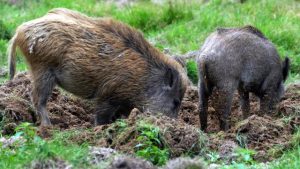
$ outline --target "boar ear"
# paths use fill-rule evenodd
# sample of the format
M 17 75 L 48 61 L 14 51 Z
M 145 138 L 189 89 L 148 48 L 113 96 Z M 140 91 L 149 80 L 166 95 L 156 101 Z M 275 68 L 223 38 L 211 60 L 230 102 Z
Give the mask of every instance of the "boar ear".
M 173 56 L 174 60 L 177 61 L 184 69 L 186 66 L 185 59 L 180 56 Z
M 287 56 L 283 62 L 282 61 L 282 66 L 283 80 L 285 81 L 287 79 L 290 67 L 290 60 Z
M 165 81 L 165 85 L 172 88 L 173 87 L 174 87 L 178 77 L 178 75 L 177 75 L 175 70 L 171 68 L 168 68 L 166 71 Z

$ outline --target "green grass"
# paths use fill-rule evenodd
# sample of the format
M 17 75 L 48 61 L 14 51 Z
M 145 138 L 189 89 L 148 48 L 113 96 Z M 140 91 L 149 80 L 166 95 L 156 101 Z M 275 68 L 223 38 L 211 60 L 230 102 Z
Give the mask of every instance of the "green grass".
M 42 139 L 36 135 L 37 129 L 28 123 L 23 123 L 16 129 L 16 133 L 13 137 L 17 138 L 18 141 L 15 142 L 9 147 L 2 148 L 2 146 L 0 143 L 0 168 L 12 169 L 19 168 L 29 167 L 32 161 L 40 160 L 41 161 L 49 159 L 56 158 L 62 159 L 67 161 L 76 168 L 80 168 L 88 166 L 87 159 L 88 148 L 87 144 L 77 145 L 72 144 L 68 144 L 56 138 L 47 141 Z
M 187 69 L 188 75 L 191 81 L 195 84 L 197 84 L 198 78 L 197 65 L 195 61 L 191 60 L 188 60 L 186 66 L 187 64 Z
M 281 158 L 277 160 L 272 164 L 272 168 L 277 169 L 284 169 L 286 168 L 291 169 L 295 169 L 299 168 L 300 164 L 300 129 L 298 128 L 294 134 L 291 140 L 291 147 L 288 151 L 283 154 Z
M 93 0 L 82 1 L 62 0 L 58 1 L 44 0 L 29 0 L 16 5 L 12 5 L 1 1 L 0 17 L 0 67 L 6 66 L 6 52 L 8 36 L 13 34 L 17 26 L 26 21 L 42 16 L 49 10 L 56 7 L 64 7 L 80 11 L 90 16 L 100 17 L 105 16 L 112 17 L 127 23 L 144 32 L 147 38 L 152 42 L 160 49 L 169 48 L 173 52 L 180 53 L 184 53 L 191 50 L 199 49 L 206 37 L 218 27 L 233 27 L 247 25 L 253 25 L 259 28 L 276 46 L 281 56 L 289 56 L 292 60 L 292 68 L 291 66 L 292 77 L 298 77 L 300 72 L 300 49 L 297 44 L 300 44 L 300 36 L 299 32 L 300 28 L 300 3 L 292 0 L 250 0 L 243 4 L 230 0 L 212 0 L 205 4 L 198 1 L 190 1 L 189 3 L 178 0 L 170 1 L 173 3 L 165 3 L 164 5 L 154 4 L 146 0 L 143 0 L 132 6 L 128 7 L 119 8 L 115 5 Z M 188 65 L 189 69 L 189 74 L 193 82 L 197 81 L 196 68 L 191 61 Z M 17 70 L 27 70 L 23 59 L 18 58 Z
M 140 131 L 140 136 L 136 139 L 140 142 L 135 147 L 135 151 L 136 155 L 149 161 L 156 165 L 160 166 L 165 164 L 168 161 L 169 157 L 169 150 L 164 145 L 160 135 L 160 130 L 159 128 L 152 125 L 153 124 L 148 124 L 143 121 L 140 121 L 138 128 L 139 133 Z
M 276 169 L 298 169 L 300 165 L 300 146 L 297 147 L 286 153 L 278 160 L 275 161 L 271 166 L 271 168 Z
M 151 35 L 151 36 L 155 37 L 158 46 L 170 47 L 173 51 L 184 53 L 193 50 L 199 49 L 206 37 L 218 27 L 233 27 L 247 25 L 253 25 L 257 27 L 274 43 L 278 50 L 281 57 L 289 56 L 292 61 L 291 72 L 294 74 L 300 74 L 300 49 L 298 45 L 300 42 L 300 34 L 298 33 L 300 29 L 300 18 L 299 14 L 300 8 L 300 3 L 295 1 L 289 0 L 278 1 L 274 0 L 251 0 L 243 4 L 226 1 L 217 0 L 213 0 L 204 5 L 198 6 L 194 10 L 194 19 L 188 22 L 184 22 L 170 25 L 161 31 Z

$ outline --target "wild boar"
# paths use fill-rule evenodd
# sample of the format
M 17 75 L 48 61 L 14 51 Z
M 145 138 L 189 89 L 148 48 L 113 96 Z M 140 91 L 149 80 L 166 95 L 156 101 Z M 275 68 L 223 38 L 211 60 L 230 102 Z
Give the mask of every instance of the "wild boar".
M 51 125 L 46 108 L 47 100 L 51 94 L 54 87 L 57 85 L 69 92 L 84 99 L 93 99 L 97 102 L 96 119 L 96 124 L 100 125 L 112 122 L 112 118 L 119 113 L 128 113 L 131 109 L 135 107 L 141 110 L 155 112 L 160 112 L 170 116 L 176 116 L 186 89 L 187 82 L 187 78 L 181 65 L 173 59 L 167 57 L 145 40 L 142 34 L 136 30 L 120 22 L 105 18 L 92 18 L 78 12 L 61 8 L 50 10 L 44 17 L 24 23 L 18 27 L 9 47 L 9 60 L 10 78 L 14 78 L 15 70 L 16 47 L 19 47 L 25 58 L 30 70 L 33 81 L 32 97 L 32 101 L 41 120 L 41 125 Z
M 249 26 L 238 28 L 220 28 L 206 39 L 201 49 L 197 58 L 199 77 L 199 108 L 201 129 L 206 131 L 207 125 L 207 119 L 208 99 L 212 92 L 213 88 L 217 89 L 219 96 L 217 101 L 219 104 L 216 109 L 220 117 L 220 129 L 225 130 L 229 129 L 228 120 L 230 114 L 232 101 L 234 92 L 238 89 L 243 117 L 245 119 L 248 115 L 250 110 L 249 97 L 249 92 L 253 93 L 260 98 L 260 111 L 267 113 L 273 110 L 274 106 L 277 104 L 284 93 L 284 82 L 288 75 L 290 61 L 287 56 L 282 63 L 276 49 L 272 43 L 265 37 L 261 31 L 254 27 Z

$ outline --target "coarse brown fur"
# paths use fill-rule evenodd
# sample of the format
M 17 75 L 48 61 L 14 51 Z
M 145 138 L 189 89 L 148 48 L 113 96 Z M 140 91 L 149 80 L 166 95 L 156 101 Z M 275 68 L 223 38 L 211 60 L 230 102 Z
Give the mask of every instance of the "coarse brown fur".
M 68 91 L 83 98 L 90 99 L 96 99 L 98 102 L 98 108 L 96 120 L 98 124 L 104 124 L 110 122 L 116 112 L 127 112 L 134 107 L 146 110 L 159 111 L 171 115 L 178 110 L 172 111 L 174 104 L 179 105 L 186 87 L 187 82 L 183 67 L 172 59 L 165 56 L 146 41 L 141 33 L 123 23 L 106 18 L 91 18 L 78 12 L 72 11 L 67 9 L 60 8 L 49 11 L 45 16 L 25 23 L 18 27 L 15 35 L 11 41 L 11 45 L 9 49 L 9 59 L 10 75 L 12 80 L 15 73 L 15 50 L 18 45 L 27 60 L 33 79 L 33 87 L 32 100 L 41 118 L 42 125 L 50 124 L 45 108 L 46 102 L 53 88 L 56 84 Z M 165 106 L 161 105 L 156 105 L 157 102 L 164 102 L 170 99 L 172 103 L 164 103 Z M 170 87 L 165 90 L 164 85 Z

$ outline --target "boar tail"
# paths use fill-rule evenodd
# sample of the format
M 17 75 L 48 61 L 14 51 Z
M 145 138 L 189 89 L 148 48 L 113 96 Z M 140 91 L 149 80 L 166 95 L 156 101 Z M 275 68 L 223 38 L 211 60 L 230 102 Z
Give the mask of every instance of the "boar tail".
M 287 81 L 285 80 L 287 79 L 290 68 L 290 60 L 288 56 L 287 55 L 282 63 L 282 67 L 283 81 Z
M 8 55 L 8 62 L 9 72 L 10 80 L 12 80 L 15 74 L 16 68 L 16 50 L 17 44 L 16 42 L 17 32 L 12 38 L 9 43 L 9 46 L 7 51 Z
M 196 50 L 197 51 L 191 51 L 183 55 L 183 59 L 186 60 L 191 59 L 195 60 L 197 56 L 198 56 L 200 51 Z
M 197 62 L 200 64 L 198 64 L 199 68 L 198 67 L 199 71 L 199 75 L 200 83 L 202 83 L 204 86 L 206 92 L 210 92 L 208 86 L 207 71 L 207 66 L 205 62 L 206 61 L 201 60 Z

